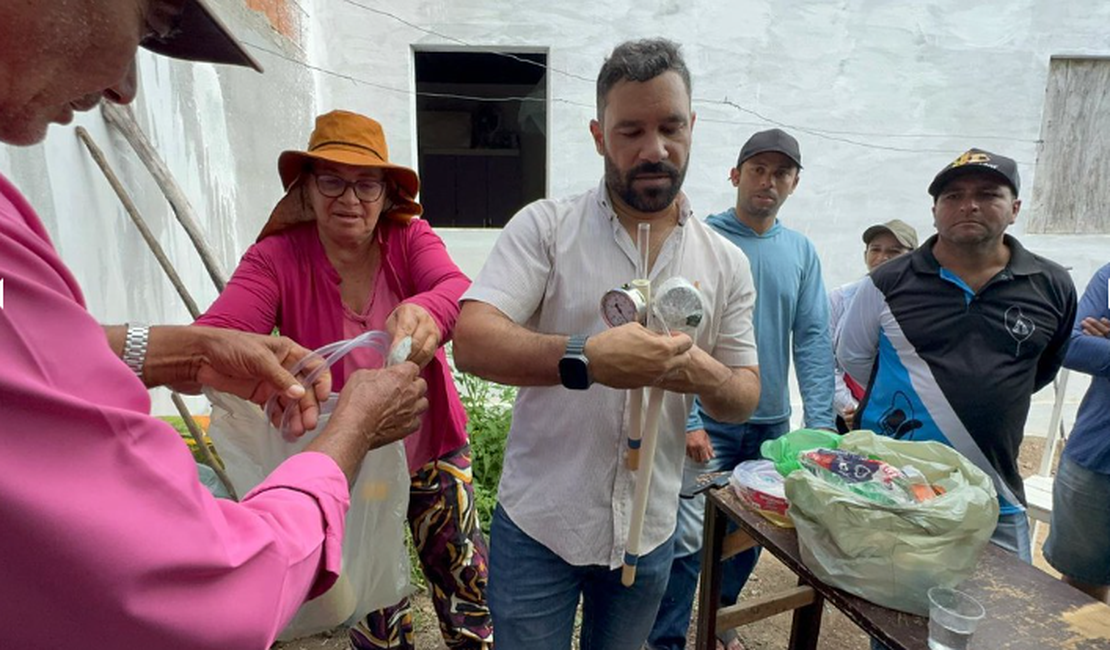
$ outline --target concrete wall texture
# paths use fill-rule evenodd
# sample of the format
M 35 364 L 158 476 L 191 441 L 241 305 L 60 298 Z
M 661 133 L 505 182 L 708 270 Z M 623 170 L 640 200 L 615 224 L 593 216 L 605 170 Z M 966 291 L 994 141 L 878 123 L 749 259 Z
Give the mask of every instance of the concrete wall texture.
M 339 107 L 372 115 L 384 124 L 394 162 L 417 166 L 413 49 L 531 51 L 548 52 L 548 196 L 565 196 L 594 186 L 603 168 L 586 128 L 594 113 L 594 78 L 606 54 L 621 40 L 660 35 L 681 43 L 693 75 L 694 143 L 685 190 L 701 216 L 724 209 L 736 201 L 726 176 L 743 141 L 754 131 L 780 125 L 800 139 L 805 165 L 798 190 L 779 214 L 784 223 L 812 237 L 821 254 L 828 287 L 863 274 L 861 232 L 868 224 L 898 217 L 917 227 L 923 238 L 933 231 L 926 187 L 936 171 L 968 147 L 979 146 L 1018 159 L 1029 209 L 1049 64 L 1052 55 L 1110 56 L 1110 3 L 1057 0 L 970 3 L 954 0 L 907 3 L 872 0 L 740 0 L 725 3 L 667 0 L 550 3 L 527 0 L 384 3 L 377 0 L 214 0 L 222 15 L 266 68 L 265 75 L 227 67 L 188 65 L 140 53 L 141 90 L 135 115 L 192 201 L 212 245 L 228 272 L 251 242 L 281 193 L 275 160 L 282 149 L 304 147 L 315 114 Z M 188 315 L 71 127 L 55 127 L 43 145 L 24 149 L 0 147 L 0 170 L 27 193 L 85 290 L 91 312 L 102 321 L 187 322 Z M 216 293 L 160 192 L 125 142 L 94 111 L 77 119 L 98 141 L 203 308 Z M 1110 251 L 1110 236 L 1024 235 L 1021 218 L 1012 231 L 1031 249 L 1071 266 L 1080 291 Z M 443 237 L 464 270 L 476 274 L 497 232 L 444 230 Z M 1076 401 L 1085 382 L 1072 381 Z

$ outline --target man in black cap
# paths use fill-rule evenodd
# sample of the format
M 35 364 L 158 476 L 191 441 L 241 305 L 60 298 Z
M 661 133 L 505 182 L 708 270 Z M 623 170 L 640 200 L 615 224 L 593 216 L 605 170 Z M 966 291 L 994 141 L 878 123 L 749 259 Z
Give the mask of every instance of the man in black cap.
M 367 450 L 400 438 L 415 429 L 427 404 L 415 364 L 352 375 L 323 431 L 238 502 L 214 499 L 200 484 L 193 458 L 169 424 L 149 416 L 148 386 L 195 390 L 202 384 L 260 402 L 275 394 L 300 404 L 304 424 L 315 424 L 318 399 L 330 394 L 327 375 L 308 392 L 287 369 L 309 353 L 288 339 L 203 327 L 100 326 L 86 310 L 80 288 L 52 246 L 43 223 L 12 184 L 0 174 L 0 287 L 7 293 L 0 309 L 0 417 L 4 447 L 0 464 L 0 648 L 76 647 L 226 649 L 267 649 L 306 598 L 326 592 L 338 575 L 350 485 Z M 25 146 L 43 139 L 50 122 L 70 122 L 74 111 L 90 109 L 103 99 L 125 105 L 137 92 L 134 59 L 140 42 L 161 53 L 187 59 L 257 66 L 201 0 L 73 0 L 66 2 L 0 2 L 0 142 Z M 201 604 L 208 615 L 202 624 L 192 624 L 183 613 Z
M 1076 292 L 1067 271 L 1057 264 L 1028 251 L 1006 231 L 1020 212 L 1020 179 L 1014 160 L 979 149 L 970 149 L 940 171 L 930 185 L 936 234 L 914 252 L 889 261 L 873 271 L 853 299 L 838 338 L 837 357 L 850 376 L 871 379 L 857 412 L 857 427 L 906 440 L 937 440 L 955 448 L 992 478 L 1000 501 L 1000 515 L 992 542 L 1031 562 L 1029 528 L 1017 458 L 1032 394 L 1052 381 L 1062 362 L 1076 308 Z
M 782 436 L 790 427 L 789 369 L 793 358 L 804 409 L 804 426 L 834 430 L 833 393 L 834 366 L 828 326 L 828 306 L 819 259 L 811 241 L 799 232 L 786 228 L 777 217 L 779 210 L 798 185 L 802 159 L 797 140 L 778 128 L 755 133 L 741 148 L 736 166 L 730 170 L 730 181 L 737 190 L 736 206 L 706 219 L 709 225 L 744 252 L 750 263 L 757 296 L 754 315 L 760 370 L 761 395 L 754 415 L 744 424 L 723 423 L 707 415 L 696 400 L 687 428 L 686 482 L 692 481 L 698 474 L 732 469 L 742 461 L 758 459 L 761 442 Z M 700 563 L 704 500 L 699 497 L 680 501 L 674 559 L 666 593 L 649 640 L 652 649 L 673 650 L 684 648 Z M 726 562 L 722 584 L 722 603 L 733 604 L 758 559 L 758 549 L 751 549 Z M 731 650 L 741 647 L 734 632 L 721 634 L 722 645 Z

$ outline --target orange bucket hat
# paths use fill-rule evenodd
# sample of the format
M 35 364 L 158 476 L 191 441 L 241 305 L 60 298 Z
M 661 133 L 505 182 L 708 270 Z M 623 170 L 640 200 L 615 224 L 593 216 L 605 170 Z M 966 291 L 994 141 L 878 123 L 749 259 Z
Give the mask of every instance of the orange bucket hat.
M 336 110 L 317 117 L 306 151 L 288 150 L 279 155 L 278 170 L 286 194 L 277 204 L 257 239 L 260 240 L 298 223 L 314 221 L 315 217 L 304 189 L 305 172 L 312 161 L 321 160 L 356 166 L 382 169 L 390 184 L 383 216 L 402 222 L 406 222 L 422 214 L 423 208 L 415 199 L 419 189 L 419 179 L 415 171 L 407 167 L 390 163 L 385 136 L 380 123 L 368 117 L 348 111 Z

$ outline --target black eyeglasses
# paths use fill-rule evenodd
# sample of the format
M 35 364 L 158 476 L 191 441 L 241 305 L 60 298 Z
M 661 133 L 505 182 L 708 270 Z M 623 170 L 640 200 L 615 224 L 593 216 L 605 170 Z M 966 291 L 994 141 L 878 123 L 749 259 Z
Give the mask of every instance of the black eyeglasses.
M 378 200 L 383 194 L 386 185 L 384 181 L 363 179 L 355 181 L 349 181 L 336 176 L 335 175 L 315 175 L 317 189 L 324 196 L 328 198 L 338 198 L 345 194 L 348 187 L 354 187 L 356 197 L 363 202 L 372 202 Z

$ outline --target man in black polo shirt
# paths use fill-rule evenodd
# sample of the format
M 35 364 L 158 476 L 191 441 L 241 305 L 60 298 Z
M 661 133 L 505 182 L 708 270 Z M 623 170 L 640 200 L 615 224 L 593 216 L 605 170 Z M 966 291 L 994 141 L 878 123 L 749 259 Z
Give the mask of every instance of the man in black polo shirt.
M 858 291 L 844 321 L 837 347 L 837 358 L 852 377 L 868 381 L 857 426 L 900 439 L 937 440 L 954 447 L 992 477 L 1000 500 L 1000 517 L 992 542 L 1031 562 L 1029 528 L 1017 458 L 1032 394 L 1053 380 L 1061 364 L 1076 309 L 1076 293 L 1068 273 L 1060 265 L 1025 250 L 1016 239 L 1004 233 L 1020 212 L 1019 177 L 1014 160 L 973 148 L 944 168 L 929 185 L 937 233 L 912 253 L 890 261 L 876 269 Z

